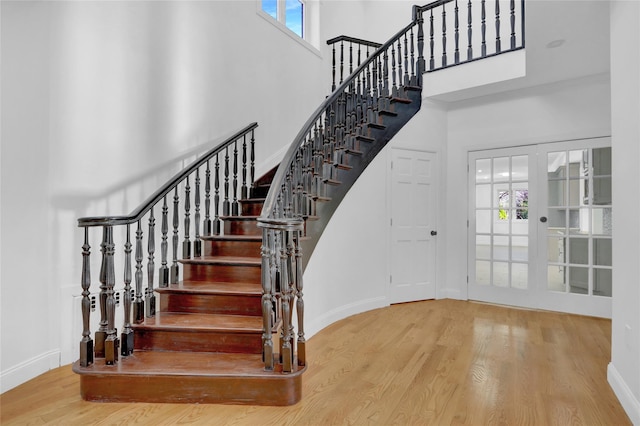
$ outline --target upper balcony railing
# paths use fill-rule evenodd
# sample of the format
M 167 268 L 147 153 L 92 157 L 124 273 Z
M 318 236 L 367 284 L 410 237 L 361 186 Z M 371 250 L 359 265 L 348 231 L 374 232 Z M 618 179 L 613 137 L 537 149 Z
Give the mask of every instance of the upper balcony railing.
M 426 52 L 427 64 L 426 73 L 524 48 L 525 44 L 525 0 L 439 0 L 424 6 L 414 7 L 414 14 L 422 13 L 425 23 L 425 31 L 428 35 Z

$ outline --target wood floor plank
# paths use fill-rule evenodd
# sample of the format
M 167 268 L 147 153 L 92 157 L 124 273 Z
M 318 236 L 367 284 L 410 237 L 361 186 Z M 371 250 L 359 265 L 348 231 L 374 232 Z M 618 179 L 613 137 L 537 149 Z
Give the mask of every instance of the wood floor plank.
M 307 342 L 308 368 L 303 377 L 303 399 L 295 405 L 287 407 L 270 407 L 196 404 L 94 403 L 83 401 L 79 393 L 79 378 L 65 365 L 0 395 L 0 422 L 4 425 L 101 425 L 124 424 L 255 425 L 259 424 L 298 425 L 361 424 L 384 425 L 487 425 L 491 424 L 520 425 L 627 425 L 631 423 L 607 383 L 606 369 L 610 359 L 610 321 L 586 317 L 511 308 L 453 300 L 439 300 L 396 305 L 354 316 L 330 325 Z

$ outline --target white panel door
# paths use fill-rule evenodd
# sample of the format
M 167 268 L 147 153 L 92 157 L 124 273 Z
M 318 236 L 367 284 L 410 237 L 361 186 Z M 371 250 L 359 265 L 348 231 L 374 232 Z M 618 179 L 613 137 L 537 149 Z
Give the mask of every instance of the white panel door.
M 437 169 L 436 154 L 418 151 L 399 149 L 393 149 L 391 164 L 391 217 L 390 280 L 391 286 L 390 297 L 392 303 L 398 303 L 435 298 L 435 278 L 436 252 L 435 243 L 437 232 L 435 223 L 437 202 Z

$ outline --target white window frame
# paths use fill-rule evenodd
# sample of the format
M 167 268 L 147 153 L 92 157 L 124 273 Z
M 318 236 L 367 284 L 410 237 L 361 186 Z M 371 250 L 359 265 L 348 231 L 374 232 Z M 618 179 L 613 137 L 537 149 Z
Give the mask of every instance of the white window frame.
M 321 57 L 318 45 L 318 37 L 313 35 L 318 31 L 313 31 L 315 21 L 311 17 L 317 15 L 317 10 L 318 2 L 314 1 L 298 0 L 302 3 L 303 11 L 303 18 L 302 37 L 290 29 L 286 25 L 286 0 L 278 0 L 277 11 L 278 19 L 276 19 L 262 9 L 262 0 L 256 0 L 257 14 L 289 37 L 297 42 L 309 50 L 317 56 Z

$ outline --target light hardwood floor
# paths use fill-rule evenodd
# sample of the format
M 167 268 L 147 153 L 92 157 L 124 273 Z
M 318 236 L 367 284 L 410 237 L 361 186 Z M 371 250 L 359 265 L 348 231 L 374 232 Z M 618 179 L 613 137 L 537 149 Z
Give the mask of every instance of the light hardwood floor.
M 88 425 L 145 424 L 158 425 L 181 424 L 224 425 L 343 425 L 451 425 L 623 425 L 631 424 L 606 381 L 606 370 L 610 357 L 610 321 L 588 317 L 515 309 L 462 301 L 442 300 L 402 304 L 357 315 L 330 325 L 308 341 L 309 368 L 303 377 L 303 400 L 292 407 L 268 407 L 215 405 L 91 403 L 82 401 L 79 395 L 79 381 L 68 366 L 55 369 L 0 396 L 1 425 L 31 424 Z

